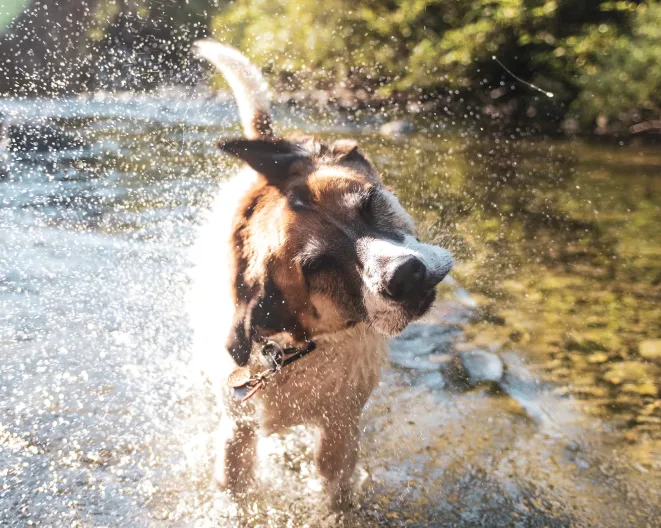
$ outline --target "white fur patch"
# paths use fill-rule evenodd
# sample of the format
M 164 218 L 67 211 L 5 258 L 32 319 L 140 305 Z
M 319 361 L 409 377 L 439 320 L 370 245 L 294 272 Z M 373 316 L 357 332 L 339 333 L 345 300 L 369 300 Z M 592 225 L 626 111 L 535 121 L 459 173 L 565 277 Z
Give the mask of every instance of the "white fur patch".
M 236 212 L 236 205 L 254 184 L 257 177 L 255 172 L 246 168 L 220 186 L 210 210 L 205 216 L 199 229 L 197 239 L 191 251 L 191 256 L 194 266 L 191 272 L 192 285 L 187 299 L 189 317 L 194 334 L 193 350 L 195 363 L 215 385 L 220 381 L 218 377 L 220 373 L 228 373 L 234 368 L 231 356 L 223 351 L 229 333 L 235 309 L 232 291 L 232 280 L 229 274 L 229 268 L 233 217 Z
M 412 236 L 407 235 L 402 242 L 385 239 L 363 239 L 358 242 L 358 253 L 363 265 L 363 297 L 369 320 L 378 330 L 391 335 L 401 332 L 410 321 L 400 304 L 384 296 L 382 292 L 384 287 L 396 268 L 405 257 L 415 257 L 423 263 L 429 272 L 435 275 L 446 275 L 452 267 L 453 261 L 451 254 L 443 248 L 419 242 Z
M 436 246 L 419 242 L 413 236 L 407 235 L 402 243 L 386 239 L 364 239 L 359 242 L 359 252 L 364 268 L 364 282 L 371 291 L 377 292 L 382 288 L 387 277 L 391 276 L 394 269 L 405 257 L 414 257 L 421 261 L 430 272 L 437 275 L 446 274 L 452 269 L 453 261 L 451 254 L 443 248 Z

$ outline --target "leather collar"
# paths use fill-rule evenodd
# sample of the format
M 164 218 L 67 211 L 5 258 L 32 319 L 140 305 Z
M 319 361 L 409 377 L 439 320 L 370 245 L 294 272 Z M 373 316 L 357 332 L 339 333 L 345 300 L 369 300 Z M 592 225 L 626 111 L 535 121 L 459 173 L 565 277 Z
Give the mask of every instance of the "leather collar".
M 259 339 L 256 343 L 260 362 L 265 370 L 253 375 L 248 367 L 239 367 L 230 374 L 227 380 L 228 385 L 233 391 L 234 397 L 244 403 L 265 386 L 267 381 L 284 368 L 305 356 L 316 349 L 316 342 L 308 341 L 302 346 L 284 346 L 271 339 Z

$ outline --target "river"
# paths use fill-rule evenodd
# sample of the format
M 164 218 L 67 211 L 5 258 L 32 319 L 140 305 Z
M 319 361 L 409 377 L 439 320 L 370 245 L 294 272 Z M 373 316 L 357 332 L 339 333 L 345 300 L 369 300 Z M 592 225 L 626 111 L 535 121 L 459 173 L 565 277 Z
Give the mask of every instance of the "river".
M 660 526 L 661 512 L 661 359 L 654 356 L 655 341 L 661 338 L 661 158 L 658 147 L 491 134 L 476 125 L 458 129 L 451 122 L 423 123 L 419 132 L 403 139 L 380 137 L 373 116 L 360 121 L 335 115 L 314 116 L 289 109 L 277 110 L 278 128 L 357 138 L 420 225 L 422 238 L 448 246 L 456 256 L 455 285 L 442 285 L 440 299 L 431 314 L 392 342 L 392 360 L 364 415 L 357 507 L 339 517 L 323 507 L 311 459 L 311 435 L 304 429 L 260 442 L 261 488 L 240 506 L 211 485 L 211 437 L 217 417 L 208 391 L 191 365 L 191 336 L 184 305 L 190 249 L 198 220 L 218 184 L 238 167 L 214 149 L 216 139 L 240 133 L 235 112 L 226 102 L 176 92 L 128 97 L 103 95 L 69 100 L 0 100 L 0 111 L 17 119 L 52 117 L 83 138 L 88 146 L 70 151 L 6 155 L 0 185 L 0 519 L 2 526 L 327 526 Z M 493 352 L 506 364 L 511 382 L 456 389 L 443 368 L 456 350 Z

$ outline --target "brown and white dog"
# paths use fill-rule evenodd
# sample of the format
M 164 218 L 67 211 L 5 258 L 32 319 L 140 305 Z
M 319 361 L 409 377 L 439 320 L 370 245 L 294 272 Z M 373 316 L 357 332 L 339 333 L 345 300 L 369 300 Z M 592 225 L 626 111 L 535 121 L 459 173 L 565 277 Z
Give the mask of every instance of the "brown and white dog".
M 248 165 L 220 189 L 196 243 L 194 259 L 196 263 L 190 307 L 197 356 L 214 387 L 222 408 L 216 476 L 220 485 L 237 491 L 251 481 L 258 431 L 269 434 L 300 423 L 318 429 L 315 462 L 335 506 L 346 503 L 350 493 L 350 480 L 356 464 L 361 411 L 379 380 L 382 362 L 387 356 L 387 337 L 401 332 L 409 322 L 423 315 L 434 302 L 436 285 L 448 274 L 453 262 L 447 250 L 418 241 L 414 221 L 380 180 L 375 168 L 351 140 L 341 140 L 326 144 L 314 138 L 282 139 L 275 136 L 271 125 L 268 90 L 258 70 L 238 51 L 213 41 L 197 42 L 197 50 L 223 73 L 237 98 L 245 138 L 222 141 L 219 149 L 244 161 Z M 239 366 L 260 370 L 252 353 L 256 337 L 285 334 L 295 343 L 315 339 L 317 350 L 280 371 L 263 389 L 243 405 L 236 401 L 227 385 L 227 376 Z

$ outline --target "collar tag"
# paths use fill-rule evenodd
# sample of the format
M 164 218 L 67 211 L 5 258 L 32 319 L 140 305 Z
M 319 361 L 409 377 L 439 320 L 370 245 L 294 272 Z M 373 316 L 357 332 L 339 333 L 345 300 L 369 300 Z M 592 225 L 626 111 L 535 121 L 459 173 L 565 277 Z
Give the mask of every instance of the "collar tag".
M 261 343 L 260 361 L 266 370 L 252 376 L 247 366 L 238 367 L 227 377 L 227 384 L 233 391 L 234 398 L 244 403 L 266 385 L 266 381 L 284 367 L 312 352 L 316 347 L 315 341 L 310 341 L 303 347 L 290 347 L 284 348 L 278 343 L 272 340 L 266 340 Z
M 246 386 L 251 380 L 251 376 L 250 371 L 247 367 L 238 367 L 228 376 L 227 381 L 229 387 L 235 389 L 241 388 Z

